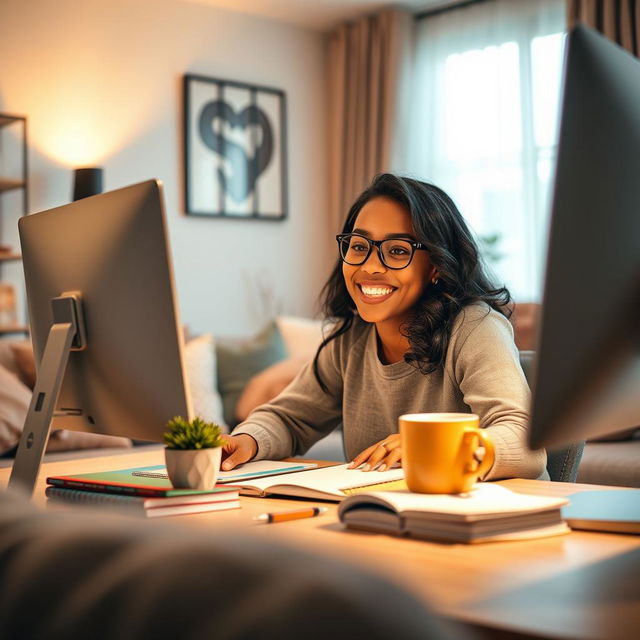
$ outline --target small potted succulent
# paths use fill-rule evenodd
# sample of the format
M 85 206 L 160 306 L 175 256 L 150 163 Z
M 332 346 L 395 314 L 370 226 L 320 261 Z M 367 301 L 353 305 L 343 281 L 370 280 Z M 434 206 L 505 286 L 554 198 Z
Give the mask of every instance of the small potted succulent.
M 197 417 L 190 421 L 178 416 L 167 422 L 167 430 L 164 434 L 166 467 L 169 478 L 174 487 L 207 490 L 212 489 L 216 482 L 220 467 L 222 447 L 225 443 L 220 427 L 213 423 L 209 423 Z

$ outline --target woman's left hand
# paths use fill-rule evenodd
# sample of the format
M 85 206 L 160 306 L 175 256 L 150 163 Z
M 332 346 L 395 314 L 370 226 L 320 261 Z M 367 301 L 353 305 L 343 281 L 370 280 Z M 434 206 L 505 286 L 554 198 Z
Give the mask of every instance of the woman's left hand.
M 376 470 L 381 471 L 387 470 L 401 461 L 400 434 L 392 434 L 379 442 L 371 446 L 364 450 L 353 459 L 348 468 L 358 468 L 363 464 L 362 471 L 368 471 Z

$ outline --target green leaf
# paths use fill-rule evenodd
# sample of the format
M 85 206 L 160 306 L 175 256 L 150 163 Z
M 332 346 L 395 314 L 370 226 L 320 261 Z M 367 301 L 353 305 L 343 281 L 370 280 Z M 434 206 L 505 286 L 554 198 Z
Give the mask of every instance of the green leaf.
M 164 441 L 168 449 L 200 449 L 220 447 L 224 445 L 223 433 L 219 425 L 209 422 L 205 422 L 202 418 L 197 417 L 189 421 L 180 416 L 176 416 L 167 422 L 167 430 L 164 434 Z

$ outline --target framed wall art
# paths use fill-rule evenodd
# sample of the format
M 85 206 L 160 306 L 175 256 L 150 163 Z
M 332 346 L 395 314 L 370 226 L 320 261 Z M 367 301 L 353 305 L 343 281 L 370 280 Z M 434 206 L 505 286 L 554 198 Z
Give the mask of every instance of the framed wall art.
M 279 220 L 287 217 L 286 100 L 282 90 L 232 81 L 187 74 L 183 84 L 185 209 L 188 214 L 254 219 Z

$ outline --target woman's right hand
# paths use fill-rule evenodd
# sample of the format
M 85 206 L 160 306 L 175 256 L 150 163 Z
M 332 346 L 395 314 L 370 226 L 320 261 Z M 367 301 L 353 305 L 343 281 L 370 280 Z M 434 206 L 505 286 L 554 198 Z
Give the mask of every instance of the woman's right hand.
M 249 461 L 257 454 L 258 448 L 256 440 L 251 436 L 247 434 L 239 434 L 237 435 L 225 436 L 225 444 L 222 450 L 222 461 L 221 470 L 227 471 L 232 469 L 239 465 Z

